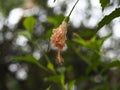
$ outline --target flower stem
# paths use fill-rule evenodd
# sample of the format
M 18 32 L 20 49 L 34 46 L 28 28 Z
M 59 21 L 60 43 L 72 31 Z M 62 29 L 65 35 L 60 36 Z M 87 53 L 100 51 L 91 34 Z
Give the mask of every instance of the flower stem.
M 64 21 L 68 23 L 70 16 L 72 13 L 79 0 L 77 0 L 73 7 L 72 8 L 68 16 L 65 17 Z

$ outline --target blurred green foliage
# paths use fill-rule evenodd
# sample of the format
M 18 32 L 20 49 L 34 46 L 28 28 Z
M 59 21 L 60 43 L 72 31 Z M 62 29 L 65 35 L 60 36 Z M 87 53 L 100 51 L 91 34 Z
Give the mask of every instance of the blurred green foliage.
M 101 28 L 107 24 L 108 24 L 115 18 L 119 17 L 120 15 L 120 8 L 115 9 L 113 12 L 108 15 L 103 17 L 103 18 L 93 30 L 91 30 L 91 28 L 86 27 L 83 25 L 79 26 L 81 27 L 76 28 L 69 24 L 68 27 L 67 39 L 66 41 L 68 49 L 62 53 L 62 54 L 64 58 L 65 62 L 63 66 L 58 65 L 55 63 L 56 55 L 55 56 L 56 51 L 50 49 L 50 37 L 52 33 L 52 29 L 57 27 L 61 24 L 64 19 L 65 15 L 55 15 L 50 7 L 47 7 L 47 0 L 44 3 L 43 0 L 37 0 L 38 4 L 39 5 L 43 7 L 46 11 L 47 15 L 47 20 L 39 23 L 39 16 L 35 16 L 25 17 L 18 23 L 18 27 L 16 27 L 14 31 L 10 31 L 9 27 L 4 26 L 2 30 L 0 31 L 3 35 L 4 36 L 6 32 L 11 32 L 13 37 L 10 39 L 4 39 L 4 40 L 0 45 L 0 72 L 1 70 L 0 77 L 0 90 L 119 90 L 120 88 L 120 78 L 119 76 L 120 72 L 119 68 L 120 64 L 120 60 L 113 60 L 113 62 L 109 61 L 109 57 L 105 56 L 101 49 L 102 46 L 105 41 L 112 35 L 111 33 L 108 35 L 104 37 L 100 38 L 97 34 L 97 33 Z M 14 8 L 21 4 L 22 0 L 4 0 L 6 1 L 0 0 L 0 5 L 1 13 L 6 13 L 4 14 L 8 15 L 9 11 Z M 18 36 L 22 36 L 26 38 L 28 40 L 26 45 L 20 46 L 16 44 L 15 43 L 16 39 Z M 100 0 L 101 5 L 103 10 L 110 4 L 110 0 Z M 37 34 L 41 33 L 36 31 L 38 30 L 42 31 L 43 27 L 45 30 L 37 38 Z M 34 57 L 38 55 L 40 54 L 40 57 L 36 58 Z M 54 3 L 57 0 L 53 0 Z M 103 57 L 105 57 L 105 60 L 103 60 Z M 18 76 L 21 75 L 21 72 L 23 76 Z M 42 28 L 38 28 L 41 26 Z M 26 78 L 24 78 L 25 76 L 26 74 Z M 82 29 L 82 31 L 79 30 Z
M 103 11 L 105 7 L 109 4 L 110 4 L 110 0 L 100 0 L 101 5 L 102 9 Z
M 22 6 L 23 0 L 0 0 L 0 10 L 3 14 L 7 16 L 9 14 L 10 10 L 13 10 L 11 9 L 15 8 L 19 6 L 20 8 L 21 4 Z

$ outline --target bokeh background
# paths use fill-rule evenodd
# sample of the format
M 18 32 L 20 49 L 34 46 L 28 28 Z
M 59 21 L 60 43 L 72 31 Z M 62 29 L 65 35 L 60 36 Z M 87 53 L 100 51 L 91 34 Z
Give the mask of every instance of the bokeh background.
M 120 0 L 80 0 L 73 11 L 70 17 L 70 20 L 68 24 L 68 28 L 66 44 L 62 54 L 65 61 L 63 66 L 56 64 L 56 48 L 52 47 L 50 41 L 50 37 L 52 33 L 52 29 L 57 27 L 61 24 L 64 17 L 68 15 L 74 4 L 75 4 L 76 0 L 0 0 L 0 90 L 120 90 L 120 68 L 119 70 L 120 64 L 120 16 L 120 9 L 119 11 L 120 4 Z M 118 11 L 115 9 L 118 8 Z

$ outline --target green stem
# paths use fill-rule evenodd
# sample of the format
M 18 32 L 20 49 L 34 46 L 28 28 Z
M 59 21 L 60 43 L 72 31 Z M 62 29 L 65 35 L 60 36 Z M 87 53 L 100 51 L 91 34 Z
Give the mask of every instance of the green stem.
M 71 14 L 77 4 L 79 0 L 77 0 L 75 4 L 71 10 L 68 16 L 69 18 Z
M 66 90 L 65 84 L 63 87 L 63 90 Z
M 39 50 L 42 51 L 42 49 L 39 44 L 35 41 L 32 41 L 33 44 L 36 45 Z M 48 56 L 47 56 L 45 52 L 42 52 L 44 57 L 47 61 L 48 62 L 50 62 L 50 60 Z M 40 67 L 44 70 L 48 72 L 50 72 L 47 68 L 42 65 L 39 65 L 39 67 Z M 51 72 L 55 75 L 58 73 L 55 72 Z
M 38 64 L 38 67 L 42 69 L 47 72 L 48 72 L 50 71 L 41 64 Z
M 44 53 L 46 52 L 42 52 L 43 54 L 43 55 L 47 61 L 47 62 L 51 62 L 50 61 L 49 57 Z M 35 41 L 36 42 L 33 42 L 38 48 L 41 52 L 42 50 L 42 49 L 39 44 Z
M 64 21 L 68 23 L 70 16 L 72 13 L 79 0 L 77 0 L 73 7 L 72 8 L 68 16 L 65 17 Z
M 75 47 L 71 45 L 71 47 L 75 52 L 78 56 L 79 57 L 85 62 L 89 65 L 93 64 L 88 60 L 88 59 L 83 56 L 85 55 L 83 55 L 78 51 L 77 51 Z

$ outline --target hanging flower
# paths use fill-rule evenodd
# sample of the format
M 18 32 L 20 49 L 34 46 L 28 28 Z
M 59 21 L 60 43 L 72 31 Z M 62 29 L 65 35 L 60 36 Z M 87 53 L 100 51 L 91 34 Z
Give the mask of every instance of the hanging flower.
M 64 60 L 61 55 L 61 51 L 62 51 L 64 46 L 65 46 L 66 35 L 67 31 L 67 24 L 64 20 L 62 23 L 58 28 L 54 29 L 53 30 L 53 35 L 51 37 L 51 42 L 55 48 L 56 47 L 58 49 L 57 60 L 58 65 L 59 64 L 63 64 L 64 62 Z
M 77 0 L 73 7 L 72 8 L 68 16 L 65 17 L 62 23 L 58 28 L 54 29 L 53 30 L 53 35 L 51 37 L 51 42 L 54 47 L 58 49 L 57 58 L 57 63 L 62 65 L 64 62 L 64 60 L 62 56 L 61 57 L 61 52 L 65 46 L 66 35 L 67 31 L 67 24 L 69 20 L 69 18 L 71 14 L 79 0 Z

